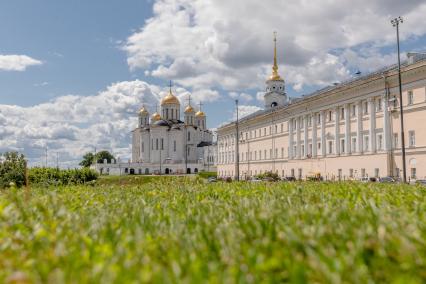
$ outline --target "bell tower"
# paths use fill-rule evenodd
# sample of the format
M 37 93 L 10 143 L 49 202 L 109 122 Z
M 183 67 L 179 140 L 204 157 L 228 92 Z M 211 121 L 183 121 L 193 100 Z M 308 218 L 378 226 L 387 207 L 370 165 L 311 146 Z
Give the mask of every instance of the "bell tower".
M 278 73 L 277 57 L 276 36 L 276 32 L 274 32 L 274 54 L 272 72 L 271 76 L 267 79 L 266 84 L 266 89 L 264 97 L 265 108 L 268 108 L 285 105 L 287 98 L 285 91 L 285 82 Z

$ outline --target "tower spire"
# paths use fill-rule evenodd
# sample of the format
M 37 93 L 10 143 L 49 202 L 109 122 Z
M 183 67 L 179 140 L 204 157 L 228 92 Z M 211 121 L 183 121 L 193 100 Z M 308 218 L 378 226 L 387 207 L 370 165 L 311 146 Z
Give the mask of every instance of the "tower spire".
M 170 79 L 169 84 L 169 93 L 172 94 L 172 82 Z
M 277 49 L 276 44 L 277 40 L 276 38 L 277 32 L 275 31 L 273 32 L 274 50 L 274 56 L 273 61 L 272 74 L 269 79 L 270 80 L 282 80 L 282 79 L 278 73 L 277 55 Z

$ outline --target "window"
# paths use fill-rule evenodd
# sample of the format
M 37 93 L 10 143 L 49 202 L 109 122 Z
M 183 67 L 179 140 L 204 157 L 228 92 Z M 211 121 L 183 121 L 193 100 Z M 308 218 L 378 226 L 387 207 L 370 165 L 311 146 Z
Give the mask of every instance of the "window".
M 382 102 L 381 98 L 378 98 L 376 106 L 376 110 L 377 112 L 382 111 Z
M 356 105 L 352 105 L 351 108 L 351 114 L 354 118 L 356 115 Z
M 312 116 L 309 116 L 308 121 L 308 127 L 311 127 L 312 125 Z
M 368 151 L 369 149 L 369 136 L 364 136 L 364 151 Z
M 175 153 L 176 151 L 176 141 L 174 139 L 173 147 Z
M 284 158 L 284 148 L 281 148 L 281 158 Z
M 144 142 L 142 142 L 142 152 L 144 152 Z
M 349 169 L 349 177 L 352 178 L 354 177 L 354 170 L 353 169 Z
M 308 149 L 308 155 L 312 155 L 312 144 L 309 144 Z
M 376 146 L 377 150 L 382 150 L 383 148 L 383 138 L 382 134 L 378 134 L 380 135 L 377 135 L 377 139 L 376 144 L 377 144 Z
M 317 115 L 317 122 L 318 124 L 321 123 L 321 115 L 319 112 Z
M 190 141 L 190 132 L 188 132 L 187 137 L 187 141 Z
M 341 140 L 340 144 L 341 142 L 340 153 L 345 153 L 345 139 L 341 139 Z
M 413 91 L 408 91 L 408 105 L 412 105 L 414 101 Z
M 332 111 L 329 111 L 328 114 L 328 121 L 331 122 L 332 120 Z
M 352 144 L 351 148 L 352 152 L 356 152 L 356 147 L 357 149 L 356 145 L 357 147 L 357 139 L 358 138 L 354 137 L 352 139 Z
M 164 141 L 162 137 L 161 140 L 161 150 L 164 150 Z
M 413 131 L 409 131 L 409 147 L 415 147 L 415 132 Z
M 375 168 L 375 177 L 379 177 L 379 168 Z
M 333 143 L 334 142 L 330 141 L 328 143 L 328 149 L 329 149 L 328 153 L 331 154 L 333 153 Z
M 411 168 L 410 171 L 410 175 L 411 179 L 416 179 L 417 178 L 416 175 L 416 168 Z
M 342 169 L 338 169 L 338 180 L 340 181 L 342 178 Z
M 342 108 L 341 107 L 340 114 L 341 119 L 344 119 L 345 117 L 345 110 L 346 109 Z
M 273 154 L 272 149 L 270 149 L 270 153 L 269 157 L 270 159 L 273 158 Z
M 159 141 L 157 137 L 156 142 L 156 150 L 160 149 L 159 148 Z
M 275 133 L 278 133 L 278 127 L 279 126 L 275 125 Z
M 321 142 L 318 142 L 317 147 L 318 150 L 322 149 L 321 148 Z
M 366 100 L 363 105 L 364 105 L 364 109 L 362 110 L 364 110 L 364 114 L 367 115 L 368 113 L 368 103 Z
M 366 176 L 366 172 L 365 168 L 362 168 L 361 171 L 361 176 L 364 177 Z
M 399 134 L 395 133 L 393 135 L 393 147 L 396 148 L 398 147 L 398 135 Z
M 304 145 L 301 145 L 301 156 L 304 157 L 305 157 L 305 149 Z

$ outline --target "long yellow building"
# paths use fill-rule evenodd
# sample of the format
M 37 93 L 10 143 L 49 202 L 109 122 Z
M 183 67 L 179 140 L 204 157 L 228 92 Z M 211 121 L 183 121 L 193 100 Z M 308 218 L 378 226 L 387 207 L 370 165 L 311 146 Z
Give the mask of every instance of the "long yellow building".
M 282 176 L 292 176 L 303 179 L 314 174 L 320 174 L 325 179 L 333 180 L 391 176 L 398 177 L 402 175 L 401 141 L 400 124 L 398 70 L 396 65 L 381 69 L 376 72 L 330 87 L 325 88 L 301 98 L 289 99 L 285 92 L 285 82 L 278 73 L 275 46 L 274 63 L 271 77 L 266 81 L 265 108 L 240 120 L 239 125 L 239 174 L 242 179 L 266 172 L 274 172 Z M 407 173 L 408 178 L 413 179 L 426 178 L 426 55 L 419 53 L 409 53 L 407 62 L 402 65 L 402 81 Z M 222 126 L 218 130 L 217 159 L 219 176 L 235 178 L 236 174 L 236 122 Z

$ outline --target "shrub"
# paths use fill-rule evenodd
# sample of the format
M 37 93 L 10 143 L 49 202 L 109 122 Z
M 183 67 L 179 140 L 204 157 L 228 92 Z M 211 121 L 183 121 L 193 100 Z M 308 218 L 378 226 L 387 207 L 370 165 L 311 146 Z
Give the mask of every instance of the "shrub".
M 30 184 L 42 184 L 47 186 L 50 185 L 70 185 L 83 184 L 97 179 L 98 175 L 95 171 L 87 168 L 63 170 L 54 168 L 33 168 L 29 170 L 29 180 Z
M 281 180 L 280 179 L 280 178 L 278 174 L 277 173 L 269 172 L 264 172 L 266 173 L 256 175 L 257 178 L 262 179 L 267 178 L 271 178 L 275 181 Z
M 25 160 L 24 155 L 20 154 L 17 152 L 7 152 L 0 156 L 0 188 L 4 188 L 9 187 L 10 184 L 13 183 L 18 187 L 25 185 L 25 165 L 26 161 Z

